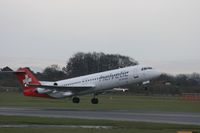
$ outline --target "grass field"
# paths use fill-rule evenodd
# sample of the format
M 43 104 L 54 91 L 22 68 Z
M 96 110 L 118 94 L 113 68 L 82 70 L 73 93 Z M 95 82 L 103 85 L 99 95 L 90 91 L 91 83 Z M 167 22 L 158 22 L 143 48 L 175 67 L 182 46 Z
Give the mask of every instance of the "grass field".
M 49 124 L 58 125 L 84 125 L 105 126 L 112 126 L 112 129 L 96 129 L 70 128 L 30 128 L 0 128 L 0 133 L 24 133 L 22 132 L 36 133 L 40 132 L 45 133 L 67 133 L 65 132 L 74 133 L 177 133 L 175 132 L 181 130 L 190 131 L 194 131 L 199 132 L 200 130 L 200 126 L 185 125 L 167 124 L 150 123 L 140 122 L 128 122 L 118 121 L 98 120 L 90 120 L 74 119 L 54 118 L 48 118 L 28 117 L 8 116 L 0 116 L 0 124 L 34 124 L 45 125 Z
M 52 99 L 39 98 L 31 97 L 26 97 L 19 93 L 0 93 L 0 106 L 15 106 L 36 107 L 54 107 L 80 109 L 78 108 L 85 109 L 119 109 L 124 110 L 128 109 L 139 110 L 158 111 L 162 111 L 183 112 L 200 112 L 200 101 L 188 101 L 184 100 L 180 97 L 173 97 L 151 96 L 143 96 L 121 95 L 112 95 L 114 96 L 106 95 L 100 95 L 99 97 L 100 103 L 96 105 L 90 104 L 90 100 L 92 96 L 86 96 L 80 97 L 82 101 L 78 104 L 74 104 L 68 99 L 64 99 L 60 100 Z
M 200 101 L 186 101 L 179 97 L 163 97 L 161 96 L 157 97 L 147 96 L 113 95 L 114 96 L 107 95 L 103 95 L 99 97 L 100 103 L 97 105 L 92 105 L 90 102 L 91 96 L 87 96 L 81 97 L 81 104 L 73 104 L 70 100 L 64 99 L 60 100 L 39 98 L 29 97 L 25 97 L 19 93 L 0 93 L 0 106 L 3 107 L 3 106 L 10 107 L 8 106 L 19 107 L 21 106 L 26 107 L 54 107 L 59 108 L 80 109 L 119 109 L 123 110 L 130 109 L 137 110 L 160 111 L 167 111 L 192 112 L 200 112 Z M 187 125 L 165 124 L 139 122 L 112 121 L 104 120 L 88 120 L 74 119 L 50 118 L 30 117 L 8 116 L 0 116 L 0 125 L 5 124 L 23 124 L 56 125 L 87 125 L 108 126 L 112 126 L 112 129 L 100 129 L 66 128 L 4 128 L 0 128 L 0 133 L 24 133 L 22 132 L 36 133 L 40 132 L 47 133 L 64 133 L 68 132 L 79 133 L 132 133 L 176 133 L 176 131 L 180 130 L 195 131 L 200 132 L 200 126 Z

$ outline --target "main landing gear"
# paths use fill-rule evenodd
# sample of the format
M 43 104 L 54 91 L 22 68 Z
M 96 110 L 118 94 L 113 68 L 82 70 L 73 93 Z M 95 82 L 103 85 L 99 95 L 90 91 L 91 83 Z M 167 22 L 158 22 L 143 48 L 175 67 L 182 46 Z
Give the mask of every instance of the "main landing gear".
M 97 95 L 93 95 L 95 96 L 91 99 L 91 103 L 94 104 L 98 104 L 99 102 L 98 98 L 94 97 Z M 77 104 L 80 103 L 80 98 L 76 96 L 77 97 L 73 97 L 72 100 L 72 102 Z
M 80 103 L 80 98 L 78 97 L 73 97 L 72 100 L 73 103 L 78 103 L 76 104 Z
M 97 97 L 96 99 L 95 97 L 91 99 L 91 103 L 94 104 L 98 104 L 99 101 Z
M 94 104 L 98 104 L 99 102 L 98 98 L 96 98 L 97 94 L 94 94 L 93 98 L 91 99 L 91 103 Z

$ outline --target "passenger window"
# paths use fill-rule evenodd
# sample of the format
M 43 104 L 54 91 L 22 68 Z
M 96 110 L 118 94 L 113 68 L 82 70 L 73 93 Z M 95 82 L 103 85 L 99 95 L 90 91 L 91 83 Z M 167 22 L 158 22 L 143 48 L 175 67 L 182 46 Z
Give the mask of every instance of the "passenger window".
M 146 70 L 150 70 L 154 68 L 151 67 L 145 67 L 141 69 L 142 71 Z

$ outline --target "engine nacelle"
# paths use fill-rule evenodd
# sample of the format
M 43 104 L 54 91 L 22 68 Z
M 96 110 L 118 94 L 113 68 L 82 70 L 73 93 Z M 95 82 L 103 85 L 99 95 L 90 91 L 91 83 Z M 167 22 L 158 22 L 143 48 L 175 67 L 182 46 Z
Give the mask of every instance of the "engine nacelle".
M 146 81 L 142 82 L 142 85 L 145 85 L 150 84 L 150 81 Z
M 119 91 L 126 92 L 130 89 L 126 88 L 114 88 L 113 91 Z
M 37 88 L 36 90 L 39 94 L 43 94 L 51 92 L 52 90 L 41 88 Z

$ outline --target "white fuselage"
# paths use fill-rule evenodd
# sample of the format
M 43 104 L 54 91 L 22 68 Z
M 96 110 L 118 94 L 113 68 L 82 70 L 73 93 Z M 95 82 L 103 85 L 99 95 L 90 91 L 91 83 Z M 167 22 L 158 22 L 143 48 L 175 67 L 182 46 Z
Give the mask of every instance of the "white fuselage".
M 42 83 L 45 84 L 52 85 L 56 83 L 59 86 L 85 86 L 94 86 L 94 88 L 92 90 L 82 91 L 78 93 L 73 93 L 70 91 L 65 91 L 61 92 L 59 91 L 55 91 L 48 94 L 52 97 L 59 98 L 75 96 L 77 96 L 92 93 L 98 93 L 115 88 L 131 84 L 145 82 L 157 77 L 160 75 L 160 72 L 159 72 L 154 69 L 150 67 L 140 66 L 142 65 L 137 65 L 135 66 L 128 67 L 102 72 L 78 77 L 54 82 Z

